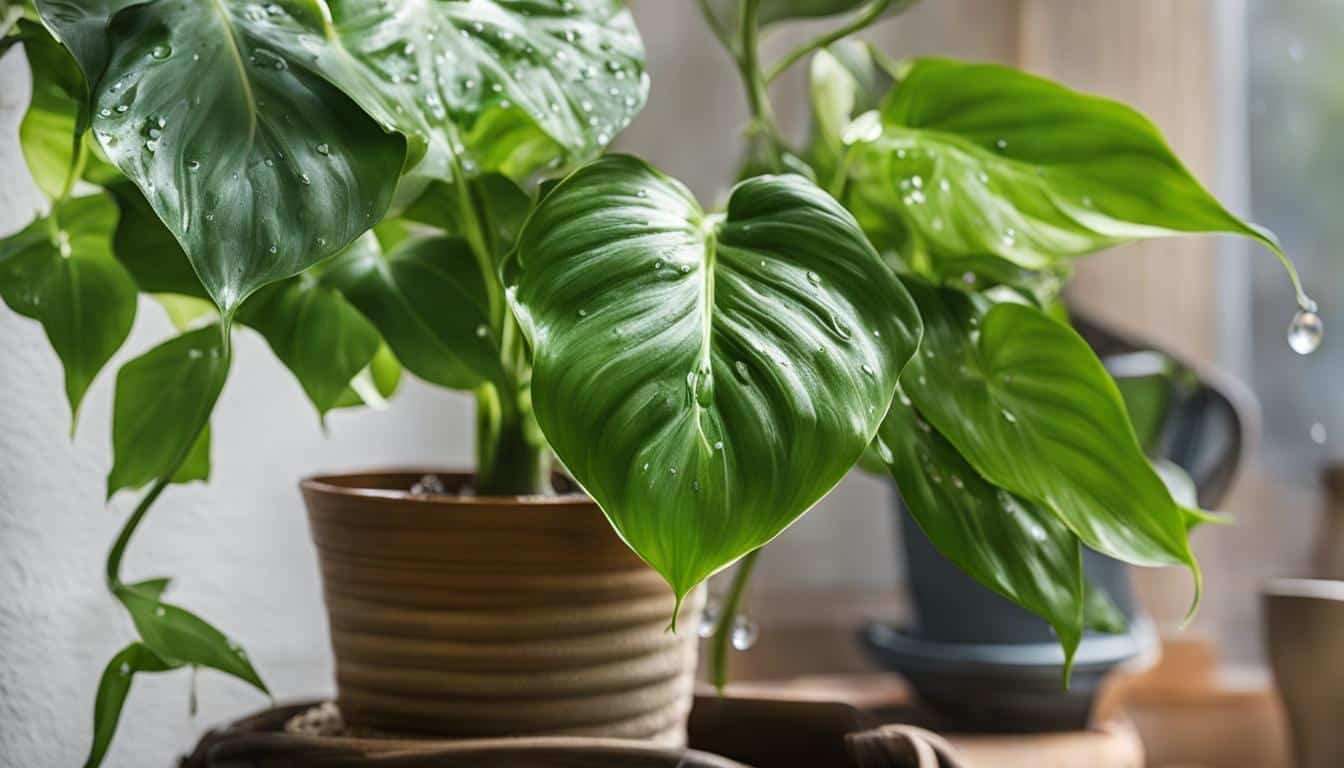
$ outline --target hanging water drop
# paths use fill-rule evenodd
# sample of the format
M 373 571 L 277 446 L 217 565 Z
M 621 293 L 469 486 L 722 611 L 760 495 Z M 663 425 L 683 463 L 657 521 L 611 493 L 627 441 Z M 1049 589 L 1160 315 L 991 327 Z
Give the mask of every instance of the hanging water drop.
M 714 636 L 718 622 L 722 612 L 721 606 L 714 600 L 710 600 L 706 604 L 701 615 L 700 620 L 696 628 L 696 634 L 701 638 L 707 639 Z
M 739 651 L 747 651 L 755 645 L 759 637 L 759 628 L 755 621 L 744 614 L 740 614 L 734 617 L 730 638 L 732 646 Z
M 1295 315 L 1290 325 L 1287 335 L 1288 342 L 1293 351 L 1301 355 L 1307 355 L 1313 353 L 1319 346 L 1323 338 L 1324 330 L 1323 322 L 1319 315 L 1314 311 L 1305 308 L 1299 310 Z

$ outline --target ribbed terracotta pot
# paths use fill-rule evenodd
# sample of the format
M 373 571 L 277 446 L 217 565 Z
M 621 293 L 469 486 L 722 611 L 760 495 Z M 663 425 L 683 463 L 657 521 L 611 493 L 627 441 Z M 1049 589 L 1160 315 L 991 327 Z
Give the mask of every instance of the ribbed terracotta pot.
M 703 588 L 683 602 L 676 635 L 666 631 L 675 604 L 669 587 L 619 539 L 596 504 L 581 494 L 528 497 L 419 496 L 407 490 L 425 471 L 316 476 L 301 483 L 320 562 L 335 659 L 339 706 L 348 725 L 392 732 L 461 737 L 549 734 L 646 739 L 672 747 L 684 744 L 697 652 L 695 631 L 704 602 Z M 435 472 L 452 495 L 470 481 L 468 473 Z

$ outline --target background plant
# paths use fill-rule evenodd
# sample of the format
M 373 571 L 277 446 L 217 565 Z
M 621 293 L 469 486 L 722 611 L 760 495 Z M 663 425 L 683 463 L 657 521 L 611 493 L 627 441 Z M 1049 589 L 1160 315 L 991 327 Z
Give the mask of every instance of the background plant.
M 1097 602 L 1082 580 L 1082 545 L 1138 565 L 1195 565 L 1186 530 L 1204 516 L 1174 500 L 1142 452 L 1115 384 L 1060 310 L 1057 293 L 1074 257 L 1129 240 L 1188 232 L 1230 232 L 1259 239 L 1289 265 L 1270 236 L 1227 213 L 1182 167 L 1150 124 L 1131 110 L 1003 67 L 931 59 L 897 62 L 845 37 L 907 5 L 889 0 L 701 0 L 700 9 L 738 68 L 751 114 L 740 181 L 722 212 L 707 211 L 677 182 L 633 157 L 592 159 L 635 115 L 648 94 L 640 38 L 617 0 L 485 0 L 397 4 L 360 0 L 39 2 L 0 9 L 4 46 L 22 44 L 32 67 L 34 99 L 20 131 L 26 160 L 52 208 L 0 246 L 0 293 L 12 309 L 41 322 L 64 365 L 73 421 L 87 386 L 128 335 L 140 292 L 158 297 L 183 332 L 123 366 L 117 377 L 108 491 L 145 490 L 108 556 L 108 587 L 128 609 L 140 637 L 110 661 L 98 691 L 91 765 L 102 760 L 134 674 L 206 665 L 266 689 L 244 653 L 208 623 L 162 599 L 167 579 L 125 584 L 120 563 L 129 539 L 166 486 L 209 476 L 209 415 L 229 373 L 231 335 L 240 325 L 261 332 L 321 413 L 390 397 L 403 369 L 434 384 L 473 392 L 478 404 L 478 494 L 546 491 L 550 451 L 602 507 L 622 537 L 683 596 L 712 573 L 745 556 L 720 621 L 726 630 L 756 551 L 826 493 L 859 460 L 892 473 L 919 524 L 942 552 L 984 584 L 1048 619 L 1070 657 Z M 814 127 L 807 147 L 790 147 L 773 119 L 768 82 L 810 54 Z M 836 27 L 769 66 L 760 61 L 759 35 L 794 18 L 837 16 Z

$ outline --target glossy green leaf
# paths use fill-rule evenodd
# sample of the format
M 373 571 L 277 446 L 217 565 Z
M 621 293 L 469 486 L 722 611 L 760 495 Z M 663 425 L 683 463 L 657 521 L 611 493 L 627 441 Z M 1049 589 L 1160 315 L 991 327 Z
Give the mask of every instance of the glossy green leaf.
M 59 42 L 70 51 L 87 83 L 96 82 L 102 74 L 107 63 L 110 52 L 107 29 L 112 17 L 120 10 L 134 4 L 140 0 L 34 0 L 43 22 Z
M 538 423 L 562 463 L 602 508 L 626 542 L 666 578 L 680 597 L 712 573 L 773 538 L 841 480 L 871 440 L 891 399 L 898 375 L 918 342 L 921 323 L 903 288 L 867 243 L 850 215 L 822 191 L 800 176 L 761 177 L 741 183 L 733 191 L 725 215 L 705 215 L 685 187 L 630 156 L 609 156 L 578 170 L 554 188 L 531 215 L 503 272 L 512 307 L 534 350 L 532 398 Z
M 903 379 L 905 389 L 923 416 L 991 483 L 1050 509 L 1090 547 L 1102 553 L 1138 565 L 1187 565 L 1199 579 L 1180 506 L 1174 501 L 1139 447 L 1117 388 L 1086 342 L 1067 326 L 1028 306 L 1001 303 L 986 309 L 983 302 L 953 290 L 935 288 L 915 279 L 906 282 L 925 322 L 926 333 L 920 350 Z
M 140 191 L 132 182 L 122 180 L 107 187 L 108 191 L 116 201 L 119 211 L 119 216 L 113 246 L 117 258 L 132 274 L 140 290 L 147 293 L 176 294 L 189 297 L 208 298 L 205 290 L 180 245 L 169 230 L 158 218 Z
M 109 238 L 116 223 L 116 207 L 102 194 L 68 200 L 56 206 L 48 217 L 39 219 L 24 230 L 0 242 L 0 295 L 15 312 L 39 321 L 65 369 L 65 388 L 74 423 L 83 397 L 94 378 L 128 336 L 136 314 L 136 287 L 128 272 L 112 257 Z
M 355 377 L 370 364 L 381 343 L 377 329 L 334 288 L 323 283 L 319 275 L 321 266 L 303 274 L 261 289 L 240 309 L 239 320 L 260 332 L 277 356 L 295 375 L 308 397 L 321 415 L 337 405 Z
M 844 41 L 816 52 L 811 61 L 809 72 L 809 98 L 812 114 L 812 134 L 807 159 L 816 170 L 823 183 L 829 183 L 838 171 L 847 147 L 851 124 L 856 116 L 876 109 L 893 82 L 893 75 L 885 68 L 881 54 L 867 44 L 853 41 Z
M 956 448 L 919 416 L 905 394 L 899 390 L 874 443 L 900 489 L 902 499 L 919 526 L 940 553 L 981 584 L 1045 619 L 1055 629 L 1069 666 L 1084 629 L 1084 580 L 1079 539 L 1051 510 L 986 482 L 960 455 Z
M 1230 214 L 1186 170 L 1148 119 L 1123 104 L 1079 93 L 1008 67 L 924 58 L 910 66 L 881 109 L 880 134 L 854 147 L 846 202 L 880 248 L 897 248 L 916 261 L 926 257 L 925 274 L 938 277 L 958 274 L 940 264 L 940 259 L 990 255 L 1028 269 L 1048 268 L 1060 260 L 1131 240 L 1198 232 L 1239 234 L 1258 240 L 1282 259 L 1296 283 L 1296 275 L 1271 234 Z
M 193 665 L 212 668 L 249 683 L 264 693 L 269 692 L 244 652 L 238 645 L 208 623 L 182 608 L 166 603 L 137 590 L 120 587 L 115 590 L 116 597 L 125 605 L 144 644 L 160 658 L 172 663 Z
M 108 497 L 124 488 L 138 488 L 158 478 L 169 475 L 185 455 L 189 460 L 183 470 L 191 480 L 203 477 L 200 460 L 202 450 L 196 436 L 205 426 L 227 376 L 228 362 L 223 346 L 224 340 L 219 326 L 210 326 L 175 337 L 124 365 L 118 374 L 113 413 L 113 446 L 114 462 L 108 478 Z
M 1169 412 L 1176 395 L 1176 378 L 1178 367 L 1171 359 L 1157 352 L 1138 352 L 1106 361 L 1123 400 L 1140 444 L 1151 457 L 1158 450 Z
M 103 762 L 117 727 L 125 701 L 130 691 L 134 675 L 141 672 L 161 672 L 179 668 L 181 664 L 163 659 L 143 643 L 136 642 L 130 644 L 111 659 L 103 672 L 97 692 L 94 707 L 94 732 L 89 754 L 84 764 L 85 768 L 95 768 Z
M 182 245 L 207 291 L 226 319 L 256 288 L 295 274 L 340 250 L 383 216 L 406 156 L 402 137 L 387 133 L 316 69 L 311 55 L 293 55 L 288 50 L 300 36 L 312 46 L 334 47 L 315 34 L 324 28 L 318 6 L 286 3 L 290 13 L 271 13 L 256 3 L 218 2 L 204 7 L 190 0 L 164 0 L 123 8 L 109 29 L 109 59 L 94 92 L 93 132 L 110 160 L 138 186 L 155 212 Z
M 209 480 L 211 465 L 210 451 L 211 443 L 211 429 L 208 423 L 192 444 L 185 460 L 173 475 L 171 482 L 180 484 Z
M 425 153 L 419 173 L 444 180 L 458 175 L 450 167 L 456 155 L 464 172 L 498 171 L 520 179 L 550 162 L 579 159 L 595 154 L 623 129 L 643 105 L 648 91 L 642 44 L 630 14 L 619 0 L 475 0 L 471 2 L 379 3 L 364 0 L 330 0 L 333 39 L 306 47 L 330 78 L 379 119 L 414 138 Z
M 326 266 L 322 281 L 338 290 L 376 327 L 403 366 L 418 377 L 441 386 L 468 390 L 488 381 L 498 382 L 506 379 L 500 359 L 498 333 L 492 326 L 487 301 L 485 277 L 463 240 L 447 237 L 417 237 L 405 241 L 384 256 L 374 238 L 366 236 Z

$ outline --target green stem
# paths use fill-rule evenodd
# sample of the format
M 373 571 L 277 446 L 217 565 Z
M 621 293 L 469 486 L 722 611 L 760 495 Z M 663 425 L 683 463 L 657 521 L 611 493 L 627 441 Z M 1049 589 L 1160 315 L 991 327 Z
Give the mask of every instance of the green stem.
M 709 0 L 698 0 L 700 11 L 707 24 L 715 36 L 735 60 L 739 54 L 736 44 L 730 31 L 725 28 L 716 14 L 710 9 Z
M 121 565 L 127 545 L 151 506 L 166 488 L 177 469 L 176 465 L 169 473 L 157 480 L 140 501 L 121 530 L 110 551 L 106 564 L 106 582 L 110 591 L 115 592 L 124 585 L 119 574 Z M 185 462 L 185 453 L 181 459 Z
M 735 55 L 735 60 L 746 94 L 754 130 L 764 137 L 765 143 L 766 161 L 771 171 L 778 172 L 784 170 L 782 155 L 784 143 L 781 137 L 760 64 L 758 19 L 760 0 L 744 0 L 742 4 L 739 25 L 740 44 Z
M 481 496 L 502 496 L 544 494 L 550 491 L 550 454 L 527 409 L 520 407 L 522 399 L 509 392 L 502 395 L 493 385 L 486 385 L 477 391 L 477 474 L 475 492 Z
M 727 596 L 727 600 L 721 607 L 721 611 L 711 642 L 711 678 L 716 689 L 721 695 L 727 682 L 728 672 L 728 651 L 734 622 L 739 611 L 743 594 L 751 573 L 761 550 L 757 549 L 750 552 L 741 559 L 734 574 Z
M 767 84 L 771 83 L 801 59 L 810 53 L 825 47 L 869 26 L 881 16 L 895 0 L 874 0 L 864 11 L 848 23 L 810 40 L 781 58 L 769 71 L 765 78 Z M 903 5 L 910 5 L 914 0 L 903 0 Z
M 62 202 L 68 198 L 78 180 L 82 175 L 87 162 L 88 148 L 82 133 L 78 132 L 74 135 L 73 157 L 71 165 L 59 195 L 57 202 Z

